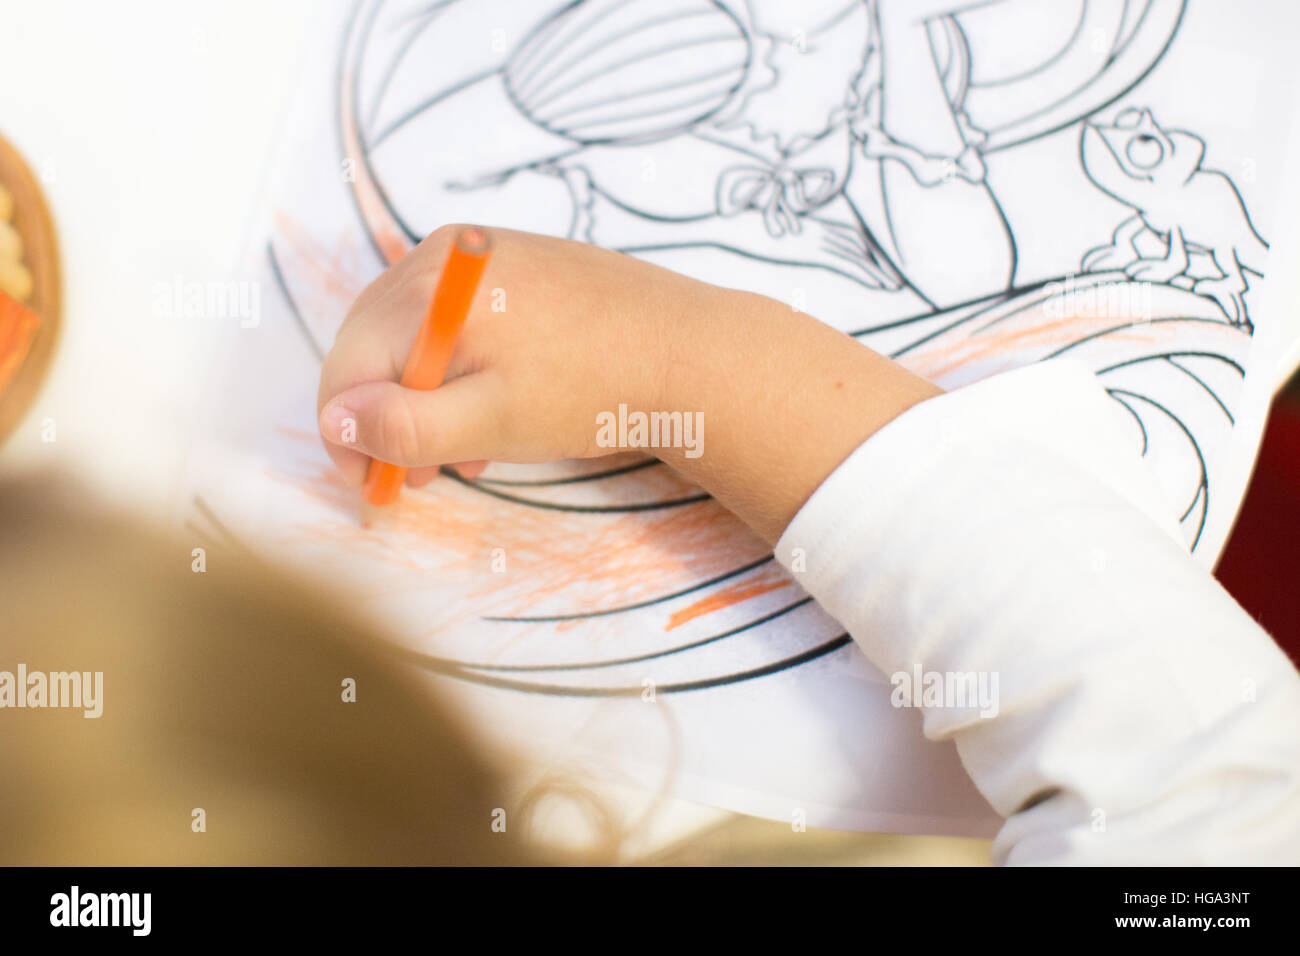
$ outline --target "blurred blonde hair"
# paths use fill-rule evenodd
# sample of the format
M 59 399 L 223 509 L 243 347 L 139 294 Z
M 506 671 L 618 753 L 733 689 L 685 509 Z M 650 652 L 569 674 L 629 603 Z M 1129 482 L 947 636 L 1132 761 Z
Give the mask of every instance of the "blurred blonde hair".
M 192 571 L 191 544 L 178 543 L 80 503 L 84 495 L 39 479 L 0 484 L 0 585 L 5 593 L 0 631 L 0 671 L 103 671 L 103 714 L 88 720 L 81 709 L 0 709 L 0 865 L 375 864 L 500 864 L 537 862 L 512 827 L 496 833 L 492 824 L 507 795 L 490 767 L 481 762 L 463 729 L 400 663 L 392 649 L 331 600 L 311 592 L 238 550 L 207 552 L 205 573 Z M 343 702 L 344 678 L 356 681 L 356 702 Z M 196 809 L 205 811 L 205 833 L 192 830 Z

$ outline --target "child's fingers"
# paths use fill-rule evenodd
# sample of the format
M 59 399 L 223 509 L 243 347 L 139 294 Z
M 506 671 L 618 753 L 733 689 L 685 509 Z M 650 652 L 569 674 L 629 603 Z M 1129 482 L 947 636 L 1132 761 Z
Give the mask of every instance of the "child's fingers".
M 357 450 L 327 441 L 325 447 L 347 486 L 354 488 L 360 488 L 364 481 L 369 465 L 370 458 Z
M 347 349 L 334 348 L 325 358 L 318 390 L 318 416 L 331 399 L 343 391 L 362 383 L 395 378 L 391 351 L 380 336 L 353 336 Z M 347 485 L 354 488 L 362 486 L 368 465 L 368 456 L 355 449 L 349 442 L 333 442 L 322 432 L 326 449 Z
M 456 463 L 452 466 L 463 479 L 470 480 L 474 479 L 480 476 L 490 463 L 486 460 L 473 461 Z
M 437 477 L 441 469 L 437 467 L 418 467 L 407 470 L 406 485 L 412 488 L 422 488 Z M 471 480 L 479 476 L 486 468 L 489 463 L 485 460 L 468 462 L 460 462 L 449 465 L 462 479 Z
M 362 487 L 371 460 L 370 456 L 351 448 L 327 442 L 325 446 L 347 486 L 357 488 Z M 407 471 L 406 484 L 412 488 L 422 488 L 438 477 L 441 469 L 437 466 L 411 468 Z M 462 479 L 471 480 L 478 477 L 486 468 L 489 462 L 485 460 L 455 463 L 450 466 Z
M 499 452 L 496 408 L 497 394 L 489 375 L 478 374 L 461 377 L 431 391 L 411 390 L 391 382 L 372 382 L 347 389 L 330 400 L 321 411 L 320 430 L 326 441 L 404 467 L 423 467 L 495 457 Z
M 440 472 L 440 468 L 436 466 L 411 468 L 407 471 L 405 483 L 408 487 L 415 488 L 420 488 L 425 486 L 437 477 Z

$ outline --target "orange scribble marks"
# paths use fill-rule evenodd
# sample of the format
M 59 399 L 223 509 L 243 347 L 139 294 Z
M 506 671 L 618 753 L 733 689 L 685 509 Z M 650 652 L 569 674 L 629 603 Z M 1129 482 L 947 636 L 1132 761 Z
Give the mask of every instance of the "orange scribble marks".
M 1040 293 L 1016 296 L 957 323 L 900 358 L 905 367 L 941 384 L 959 385 L 1067 351 L 1084 361 L 1119 350 L 1131 356 L 1153 353 L 1165 342 L 1188 340 L 1226 343 L 1234 331 L 1205 298 L 1182 289 L 1101 277 L 1064 286 L 1057 292 L 1037 299 Z
M 305 268 L 308 284 L 314 293 L 331 297 L 343 303 L 350 303 L 357 297 L 368 280 L 362 276 L 352 248 L 343 236 L 332 248 L 316 239 L 306 228 L 281 210 L 276 210 L 272 216 L 277 230 L 293 251 L 292 262 Z
M 1074 342 L 1090 332 L 1092 323 L 1077 316 L 1053 322 L 1042 322 L 1031 327 L 1018 329 L 1013 327 L 980 338 L 972 337 L 946 346 L 933 355 L 928 371 L 938 378 L 968 364 L 983 360 L 1015 355 L 1024 350 L 1046 351 Z
M 733 606 L 746 600 L 790 586 L 792 582 L 782 574 L 766 573 L 754 579 L 737 583 L 723 589 L 672 614 L 664 631 L 669 631 L 697 618 L 718 610 Z
M 320 438 L 318 432 L 311 432 L 285 425 L 278 425 L 273 428 L 276 433 L 286 438 L 299 442 L 314 446 Z
M 370 532 L 360 526 L 357 490 L 346 487 L 330 462 L 305 458 L 289 473 L 280 471 L 273 476 L 338 513 L 338 521 L 299 526 L 306 545 L 326 540 L 399 570 L 416 567 L 430 574 L 455 578 L 465 585 L 466 606 L 483 615 L 578 614 L 634 604 L 695 585 L 763 557 L 771 550 L 732 514 L 713 501 L 649 511 L 606 514 L 556 511 L 506 502 L 441 476 L 422 490 L 407 489 Z M 648 468 L 636 474 L 634 486 L 624 488 L 633 500 L 690 493 L 691 487 L 673 472 Z M 745 592 L 730 598 L 732 604 L 789 583 L 778 575 L 748 579 Z M 305 447 L 318 445 L 319 436 L 283 425 L 275 430 L 283 439 Z M 487 574 L 495 547 L 504 549 L 509 573 Z M 714 605 L 696 611 L 698 615 L 725 606 L 726 597 L 714 596 Z M 584 626 L 580 620 L 550 625 L 561 631 Z
M 301 460 L 291 474 L 280 472 L 274 476 L 337 512 L 339 522 L 327 530 L 314 523 L 301 529 L 305 537 L 336 541 L 396 568 L 409 568 L 414 558 L 426 573 L 455 578 L 464 584 L 466 604 L 487 615 L 578 614 L 629 605 L 680 590 L 759 559 L 770 550 L 733 515 L 712 501 L 645 512 L 599 514 L 555 511 L 506 502 L 442 477 L 418 491 L 408 489 L 384 514 L 381 524 L 367 533 L 356 515 L 358 492 L 344 486 L 332 464 Z M 503 548 L 509 572 L 503 575 L 487 573 L 494 549 Z M 300 432 L 286 437 L 314 445 L 318 438 Z M 647 471 L 645 488 L 658 488 L 654 475 Z M 557 629 L 581 626 L 581 621 Z

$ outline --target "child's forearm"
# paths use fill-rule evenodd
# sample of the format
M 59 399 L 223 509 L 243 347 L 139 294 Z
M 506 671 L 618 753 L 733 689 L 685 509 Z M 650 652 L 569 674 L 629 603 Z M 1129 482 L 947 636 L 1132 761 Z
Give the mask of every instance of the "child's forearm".
M 708 315 L 685 316 L 675 324 L 683 333 L 668 344 L 662 403 L 667 410 L 701 414 L 704 433 L 698 452 L 680 448 L 658 448 L 657 456 L 711 494 L 771 544 L 775 542 L 805 500 L 848 455 L 885 424 L 919 402 L 942 393 L 940 389 L 839 332 L 779 302 L 756 295 L 725 290 L 712 304 Z

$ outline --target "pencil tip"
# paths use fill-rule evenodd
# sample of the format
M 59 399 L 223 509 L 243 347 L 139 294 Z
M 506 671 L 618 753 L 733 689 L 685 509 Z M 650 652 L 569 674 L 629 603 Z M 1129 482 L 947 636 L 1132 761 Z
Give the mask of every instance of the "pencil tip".
M 361 522 L 363 529 L 370 530 L 375 523 L 381 509 L 363 500 L 361 504 Z

